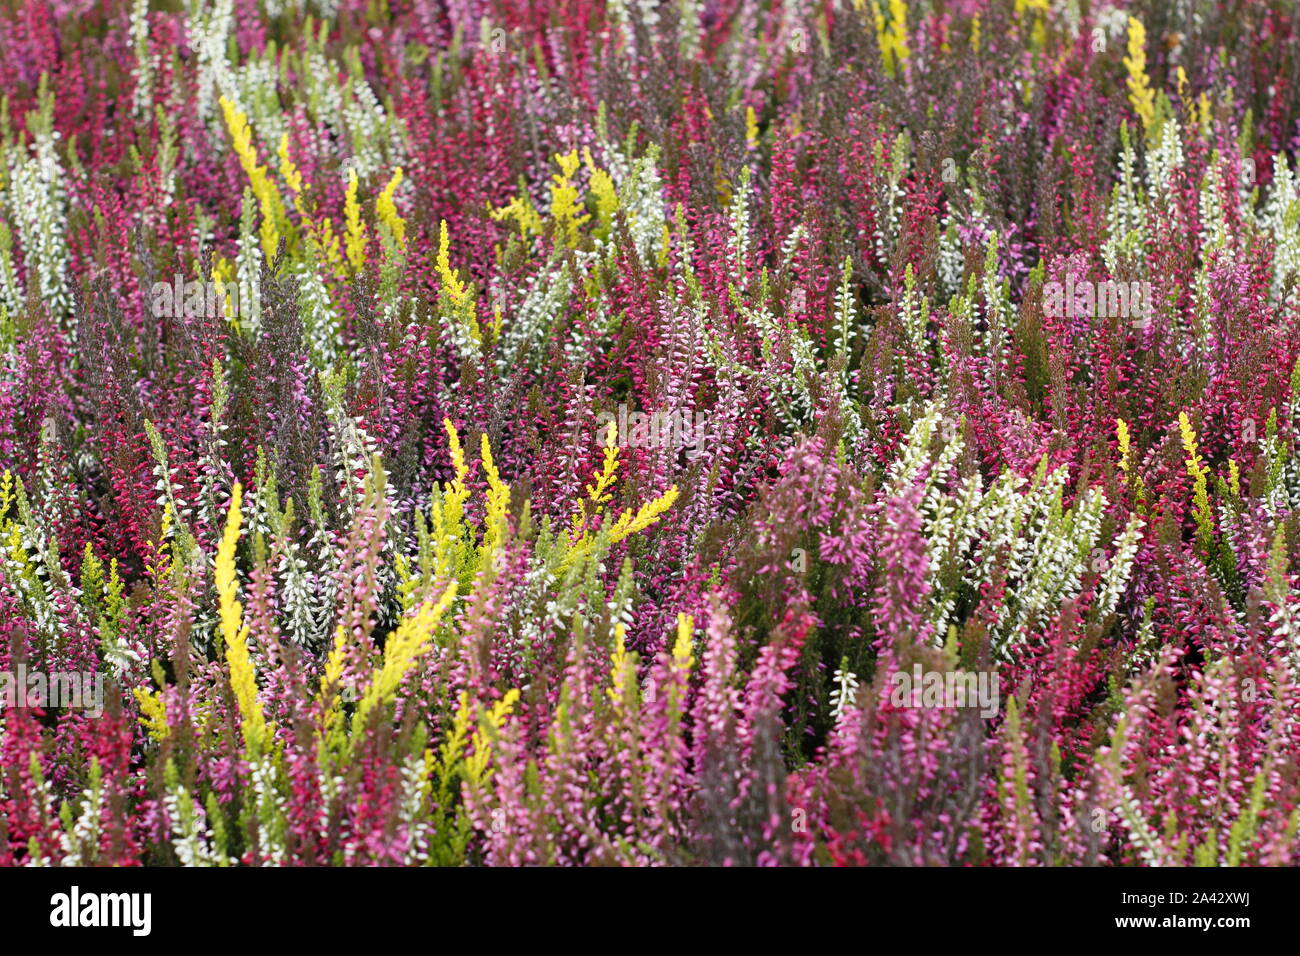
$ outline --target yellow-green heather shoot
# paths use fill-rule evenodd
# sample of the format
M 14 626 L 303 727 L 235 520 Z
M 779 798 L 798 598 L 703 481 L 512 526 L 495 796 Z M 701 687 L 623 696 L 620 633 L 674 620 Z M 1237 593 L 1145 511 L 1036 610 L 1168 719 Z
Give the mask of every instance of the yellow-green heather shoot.
M 430 649 L 433 636 L 445 612 L 457 596 L 457 583 L 452 581 L 436 602 L 427 602 L 413 615 L 403 618 L 385 645 L 383 662 L 372 676 L 353 717 L 352 727 L 354 739 L 364 730 L 373 712 L 391 701 L 414 662 Z
M 466 761 L 466 777 L 472 784 L 477 785 L 485 781 L 489 775 L 487 767 L 491 754 L 491 745 L 520 696 L 519 690 L 512 688 L 481 717 L 479 729 L 475 733 L 472 739 L 473 752 Z
M 248 751 L 255 755 L 260 753 L 265 740 L 267 727 L 258 692 L 247 640 L 250 628 L 242 623 L 242 606 L 238 599 L 238 587 L 235 564 L 235 554 L 240 534 L 242 487 L 237 482 L 233 489 L 224 533 L 215 557 L 215 578 L 221 634 L 230 671 L 230 678 L 240 714 L 242 731 Z
M 502 481 L 492 457 L 490 443 L 485 432 L 481 437 L 481 456 L 483 468 L 488 481 L 488 490 L 486 498 L 484 535 L 481 552 L 484 561 L 489 560 L 503 543 L 508 529 L 507 516 L 510 494 L 509 486 Z
M 694 616 L 679 612 L 677 619 L 677 636 L 672 652 L 674 670 L 681 672 L 688 671 L 693 662 L 693 642 Z
M 626 626 L 620 621 L 615 627 L 614 647 L 611 657 L 611 670 L 612 686 L 605 691 L 616 706 L 621 706 L 625 701 L 629 685 L 634 684 L 634 673 L 629 666 L 631 662 L 626 649 Z
M 398 213 L 394 198 L 395 193 L 403 178 L 403 170 L 398 166 L 394 171 L 392 178 L 376 200 L 376 212 L 382 224 L 386 226 L 399 249 L 405 249 L 405 223 Z
M 642 505 L 634 514 L 629 510 L 623 513 L 610 531 L 610 543 L 614 544 L 644 529 L 655 522 L 669 509 L 679 496 L 679 492 L 675 484 L 659 497 Z
M 1204 465 L 1198 451 L 1197 438 L 1185 411 L 1179 413 L 1179 428 L 1183 445 L 1187 454 L 1186 465 L 1188 474 L 1193 480 L 1193 514 L 1198 530 L 1198 537 L 1204 547 L 1208 547 L 1212 535 L 1211 514 L 1208 499 L 1207 478 L 1209 471 Z
M 1127 55 L 1123 61 L 1127 71 L 1127 84 L 1130 102 L 1143 124 L 1144 130 L 1149 130 L 1154 118 L 1154 94 L 1145 71 L 1146 61 L 1145 47 L 1146 41 L 1146 33 L 1143 24 L 1137 18 L 1129 17 L 1128 26 Z

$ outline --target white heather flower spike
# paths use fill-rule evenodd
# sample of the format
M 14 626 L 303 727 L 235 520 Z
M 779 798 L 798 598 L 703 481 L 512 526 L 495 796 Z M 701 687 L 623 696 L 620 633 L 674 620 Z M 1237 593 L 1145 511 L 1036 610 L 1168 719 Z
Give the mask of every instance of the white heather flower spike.
M 835 685 L 832 690 L 830 700 L 834 719 L 838 722 L 842 717 L 845 711 L 854 701 L 859 685 L 856 675 L 842 666 L 835 671 L 833 679 Z

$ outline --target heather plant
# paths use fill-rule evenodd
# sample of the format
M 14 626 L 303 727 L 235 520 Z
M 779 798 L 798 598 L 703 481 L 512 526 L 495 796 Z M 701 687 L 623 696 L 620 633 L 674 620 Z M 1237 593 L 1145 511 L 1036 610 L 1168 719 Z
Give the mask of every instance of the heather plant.
M 0 9 L 0 673 L 79 673 L 104 680 L 104 711 L 0 698 L 0 860 L 11 865 L 1269 865 L 1298 863 L 1300 623 L 1292 566 L 1300 555 L 1300 17 L 1290 4 L 854 0 L 850 3 L 662 2 L 271 3 L 24 0 Z M 996 686 L 996 708 L 897 696 L 898 676 Z

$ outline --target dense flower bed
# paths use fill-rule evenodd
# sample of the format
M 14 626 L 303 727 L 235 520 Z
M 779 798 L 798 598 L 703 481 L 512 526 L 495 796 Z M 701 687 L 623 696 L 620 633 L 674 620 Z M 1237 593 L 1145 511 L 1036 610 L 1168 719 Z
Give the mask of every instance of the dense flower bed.
M 1300 861 L 1300 602 L 1293 587 L 1300 548 L 1300 16 L 1291 2 L 1043 0 L 557 0 L 18 0 L 0 13 L 0 861 L 12 864 L 1280 864 Z

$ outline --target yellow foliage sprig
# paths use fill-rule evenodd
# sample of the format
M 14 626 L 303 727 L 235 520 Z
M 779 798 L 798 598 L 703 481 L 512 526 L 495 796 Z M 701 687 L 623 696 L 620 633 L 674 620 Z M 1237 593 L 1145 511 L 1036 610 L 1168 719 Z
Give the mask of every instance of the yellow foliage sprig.
M 394 199 L 395 193 L 403 178 L 403 171 L 401 167 L 396 167 L 392 177 L 376 200 L 376 212 L 382 225 L 386 227 L 400 251 L 405 249 L 405 222 L 398 213 Z
M 585 212 L 579 193 L 572 180 L 579 166 L 578 152 L 574 150 L 567 154 L 556 154 L 555 159 L 561 171 L 553 176 L 550 191 L 551 201 L 550 214 L 558 229 L 558 235 L 569 248 L 577 247 L 580 236 L 580 227 L 590 220 L 590 215 Z
M 345 195 L 346 255 L 353 274 L 362 272 L 366 261 L 366 249 L 369 241 L 365 224 L 362 220 L 360 206 L 357 199 L 359 181 L 355 169 L 349 169 Z
M 1116 419 L 1117 436 L 1120 453 L 1119 467 L 1127 477 L 1131 464 L 1130 432 L 1126 422 L 1121 418 Z
M 289 154 L 289 138 L 286 132 L 281 138 L 278 152 L 280 173 L 293 195 L 294 207 L 307 231 L 308 236 L 317 256 L 328 265 L 332 273 L 341 280 L 346 275 L 338 237 L 334 231 L 334 223 L 328 216 L 317 222 L 312 205 L 307 199 L 308 184 Z
M 526 239 L 531 235 L 535 236 L 541 234 L 543 230 L 543 221 L 540 214 L 525 193 L 521 192 L 506 205 L 497 209 L 490 210 L 491 217 L 496 221 L 511 219 L 515 221 L 519 229 L 520 239 Z
M 438 762 L 440 778 L 445 782 L 449 778 L 465 752 L 469 737 L 469 726 L 472 715 L 467 692 L 461 691 L 459 698 L 458 707 L 449 730 L 442 743 Z
M 492 745 L 520 696 L 519 690 L 512 688 L 498 701 L 481 716 L 479 727 L 472 739 L 473 752 L 465 761 L 466 777 L 469 782 L 476 786 L 485 782 L 490 775 L 488 767 L 492 751 Z
M 672 652 L 672 665 L 674 670 L 681 673 L 688 672 L 693 662 L 693 644 L 694 616 L 679 612 L 677 619 L 677 635 Z
M 591 515 L 597 513 L 613 498 L 609 490 L 613 484 L 620 463 L 618 457 L 618 447 L 616 442 L 617 426 L 612 420 L 607 427 L 604 456 L 601 470 L 592 474 L 596 483 L 585 486 L 589 497 L 585 502 L 580 501 L 575 509 L 571 525 L 571 537 L 576 540 L 579 536 L 588 516 L 589 507 Z
M 450 261 L 449 237 L 447 221 L 441 220 L 439 246 L 435 265 L 440 279 L 440 291 L 462 322 L 471 338 L 476 342 L 481 341 L 481 330 L 477 319 L 476 304 L 469 288 L 459 277 L 456 271 L 451 268 Z
M 341 706 L 341 699 L 339 691 L 347 655 L 348 646 L 344 627 L 340 624 L 336 629 L 335 638 L 326 662 L 317 699 L 324 716 L 321 737 L 336 749 L 342 743 L 343 721 Z
M 615 522 L 604 524 L 594 538 L 586 526 L 589 519 L 603 512 L 605 504 L 612 500 L 609 490 L 612 486 L 619 463 L 617 446 L 614 441 L 615 424 L 610 422 L 602 469 L 594 474 L 595 484 L 587 486 L 588 498 L 579 503 L 575 511 L 569 534 L 570 547 L 564 559 L 564 565 L 571 565 L 600 545 L 610 547 L 656 522 L 677 500 L 680 491 L 673 485 L 663 494 L 635 510 L 624 511 Z
M 238 585 L 236 577 L 235 554 L 240 534 L 242 487 L 237 482 L 233 489 L 224 533 L 215 558 L 215 578 L 221 634 L 230 671 L 230 677 L 241 717 L 241 727 L 247 748 L 252 755 L 259 754 L 266 739 L 267 725 L 258 695 L 254 669 L 251 661 L 248 644 L 249 627 L 242 623 L 242 606 L 238 598 Z
M 287 218 L 279 192 L 270 179 L 266 167 L 258 162 L 256 150 L 252 143 L 252 135 L 246 114 L 237 108 L 231 100 L 222 95 L 219 101 L 228 128 L 231 134 L 233 146 L 243 168 L 250 181 L 252 193 L 259 203 L 262 219 L 260 230 L 263 252 L 268 263 L 273 262 L 279 247 L 282 228 L 287 227 Z
M 589 174 L 589 189 L 595 200 L 599 234 L 603 237 L 608 235 L 613 226 L 613 217 L 620 204 L 612 178 L 608 172 L 599 168 L 594 162 L 589 148 L 585 147 L 583 153 L 585 165 Z
M 414 615 L 403 618 L 385 645 L 383 662 L 372 676 L 353 717 L 352 730 L 354 740 L 364 731 L 372 714 L 394 698 L 403 680 L 416 660 L 430 649 L 432 638 L 444 614 L 456 597 L 458 585 L 452 581 L 436 602 L 425 602 Z
M 675 726 L 680 719 L 688 676 L 694 661 L 693 651 L 694 643 L 694 616 L 679 612 L 677 619 L 677 636 L 672 648 L 672 655 L 669 667 L 675 679 L 669 682 L 667 690 L 667 716 L 671 726 Z
M 447 432 L 449 440 L 449 448 L 454 470 L 454 478 L 449 484 L 447 501 L 456 503 L 462 506 L 461 511 L 457 515 L 463 514 L 463 503 L 468 497 L 469 491 L 465 483 L 469 470 L 455 425 L 448 419 L 444 419 L 444 427 Z
M 468 549 L 464 521 L 465 505 L 470 493 L 466 481 L 469 471 L 456 429 L 449 419 L 444 419 L 444 427 L 447 431 L 454 474 L 453 479 L 442 488 L 435 488 L 430 509 L 434 574 L 441 578 L 461 578 Z
M 17 503 L 22 487 L 21 480 L 16 478 L 9 469 L 5 469 L 0 481 L 0 530 L 5 536 L 4 547 L 10 567 L 7 572 L 28 582 L 35 582 L 37 573 L 24 540 L 22 523 L 9 513 L 11 508 Z
M 227 290 L 232 287 L 239 293 L 236 268 L 235 264 L 223 256 L 217 258 L 212 268 L 211 277 L 221 307 L 222 313 L 232 325 L 239 329 L 238 311 L 234 309 Z
M 139 705 L 141 716 L 141 723 L 150 737 L 158 741 L 164 740 L 169 731 L 165 705 L 162 699 L 161 692 L 154 692 L 142 687 L 133 688 L 133 694 Z
M 634 513 L 630 510 L 623 512 L 609 532 L 609 544 L 615 544 L 655 523 L 675 502 L 679 496 L 679 492 L 675 484 L 662 495 L 644 504 Z
M 291 159 L 289 152 L 289 138 L 287 133 L 283 133 L 279 145 L 278 154 L 281 175 L 293 194 L 300 213 L 302 212 L 301 204 L 301 197 L 305 187 L 304 181 L 301 173 Z
M 621 707 L 628 698 L 628 690 L 634 682 L 634 670 L 630 667 L 632 660 L 626 649 L 626 626 L 620 622 L 615 625 L 614 646 L 611 658 L 611 687 L 605 691 L 616 707 Z
M 910 52 L 907 39 L 907 10 L 904 0 L 888 0 L 889 18 L 887 23 L 879 0 L 873 0 L 873 17 L 883 64 L 888 75 L 892 78 L 896 77 L 898 67 L 908 58 Z
M 1119 467 L 1126 483 L 1130 486 L 1139 501 L 1144 501 L 1146 497 L 1145 487 L 1141 474 L 1134 470 L 1134 452 L 1131 445 L 1131 437 L 1129 427 L 1123 419 L 1116 418 L 1116 427 L 1120 456 Z
M 480 716 L 477 728 L 471 737 L 469 731 L 473 713 L 467 692 L 461 692 L 452 724 L 442 744 L 437 765 L 445 799 L 447 793 L 447 785 L 463 763 L 463 777 L 473 786 L 479 786 L 491 776 L 488 767 L 491 756 L 491 745 L 521 696 L 519 690 L 512 688 L 495 704 Z M 472 748 L 472 753 L 466 758 L 466 751 Z
M 1187 471 L 1193 482 L 1193 514 L 1198 530 L 1198 538 L 1204 547 L 1208 548 L 1213 534 L 1208 496 L 1207 478 L 1210 471 L 1203 463 L 1198 451 L 1197 436 L 1185 412 L 1179 412 L 1179 427 L 1182 443 L 1187 456 L 1186 463 Z
M 1123 61 L 1127 71 L 1127 84 L 1130 102 L 1143 124 L 1144 131 L 1149 131 L 1154 119 L 1154 92 L 1151 88 L 1146 72 L 1146 33 L 1143 24 L 1136 18 L 1130 16 L 1128 22 L 1127 55 Z
M 508 531 L 507 514 L 510 495 L 509 486 L 501 480 L 499 472 L 494 463 L 488 438 L 485 432 L 481 437 L 481 460 L 488 483 L 488 489 L 486 497 L 484 536 L 481 551 L 482 562 L 490 559 L 501 547 Z

